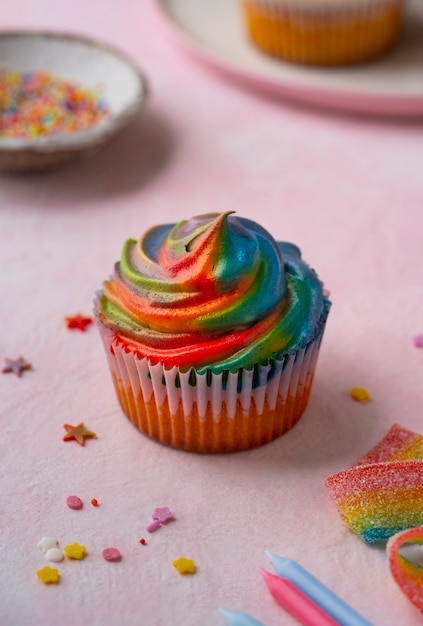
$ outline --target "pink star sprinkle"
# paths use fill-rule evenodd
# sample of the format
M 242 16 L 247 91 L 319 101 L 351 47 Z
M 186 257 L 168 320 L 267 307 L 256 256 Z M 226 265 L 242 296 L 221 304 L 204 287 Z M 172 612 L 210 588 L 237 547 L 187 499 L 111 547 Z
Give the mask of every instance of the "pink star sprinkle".
M 168 507 L 158 507 L 153 510 L 152 517 L 153 521 L 145 529 L 146 531 L 151 533 L 158 529 L 162 524 L 166 524 L 169 521 L 174 519 L 173 515 Z
M 4 366 L 1 373 L 14 373 L 16 376 L 21 377 L 23 371 L 33 368 L 31 367 L 33 366 L 22 357 L 17 358 L 19 359 L 14 359 L 4 358 Z
M 153 520 L 157 520 L 161 523 L 165 523 L 168 521 L 173 519 L 173 515 L 168 507 L 157 507 L 159 508 L 155 508 L 152 514 L 152 518 Z
M 418 348 L 423 348 L 423 334 L 419 334 L 419 335 L 414 336 L 412 342 L 413 340 L 413 345 Z

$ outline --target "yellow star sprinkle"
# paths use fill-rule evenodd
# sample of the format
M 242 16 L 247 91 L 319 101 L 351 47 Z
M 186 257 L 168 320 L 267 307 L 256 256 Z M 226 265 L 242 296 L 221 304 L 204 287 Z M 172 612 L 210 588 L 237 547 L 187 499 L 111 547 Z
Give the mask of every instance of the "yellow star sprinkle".
M 45 584 L 55 584 L 59 582 L 59 573 L 57 569 L 45 566 L 40 569 L 36 571 L 38 578 Z
M 356 401 L 359 402 L 364 402 L 368 401 L 371 397 L 369 392 L 364 388 L 357 387 L 353 387 L 350 392 L 350 396 Z
M 63 550 L 68 559 L 80 560 L 84 558 L 86 550 L 86 547 L 81 545 L 77 543 L 73 543 L 66 546 L 64 546 Z
M 172 564 L 181 574 L 194 573 L 196 568 L 193 560 L 185 558 L 186 557 L 179 557 L 179 558 L 173 561 Z

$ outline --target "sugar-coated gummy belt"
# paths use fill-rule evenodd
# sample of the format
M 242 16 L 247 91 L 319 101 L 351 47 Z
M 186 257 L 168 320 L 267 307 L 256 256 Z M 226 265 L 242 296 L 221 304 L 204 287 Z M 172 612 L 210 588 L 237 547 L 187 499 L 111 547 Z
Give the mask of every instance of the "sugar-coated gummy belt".
M 394 424 L 383 439 L 371 450 L 357 461 L 354 466 L 383 462 L 406 460 L 414 460 L 423 458 L 423 436 L 407 429 L 398 424 Z
M 390 571 L 395 581 L 406 596 L 423 613 L 423 568 L 409 560 L 400 553 L 400 549 L 407 544 L 423 544 L 423 525 L 403 531 L 396 534 L 389 539 L 387 543 L 387 551 Z
M 335 500 L 336 506 L 344 522 L 354 532 L 360 535 L 365 542 L 381 541 L 386 540 L 395 533 L 410 527 L 423 524 L 423 461 L 397 461 L 386 463 L 379 463 L 354 467 L 331 476 L 327 479 L 326 484 Z
M 333 475 L 327 479 L 326 484 L 334 499 L 338 510 L 345 524 L 354 532 L 358 534 L 367 542 L 386 540 L 395 533 L 423 523 L 423 437 L 395 423 L 381 441 L 365 455 L 359 459 L 353 467 Z

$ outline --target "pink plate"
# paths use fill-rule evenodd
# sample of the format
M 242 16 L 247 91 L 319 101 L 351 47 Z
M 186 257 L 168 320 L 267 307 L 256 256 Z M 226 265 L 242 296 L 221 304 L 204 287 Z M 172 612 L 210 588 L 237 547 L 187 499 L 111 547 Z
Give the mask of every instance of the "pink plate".
M 237 0 L 153 0 L 161 23 L 172 40 L 200 60 L 234 78 L 250 87 L 287 99 L 299 101 L 305 104 L 351 112 L 413 117 L 423 117 L 423 3 L 419 0 L 410 0 L 406 6 L 405 24 L 400 42 L 394 50 L 379 60 L 358 66 L 343 68 L 311 68 L 278 61 L 261 53 L 251 45 L 245 34 Z

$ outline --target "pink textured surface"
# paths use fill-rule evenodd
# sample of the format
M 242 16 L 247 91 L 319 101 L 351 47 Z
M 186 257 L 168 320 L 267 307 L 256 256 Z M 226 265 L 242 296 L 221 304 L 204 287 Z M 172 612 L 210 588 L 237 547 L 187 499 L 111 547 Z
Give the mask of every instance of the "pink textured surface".
M 344 117 L 297 107 L 247 92 L 201 67 L 162 38 L 151 7 L 147 1 L 98 2 L 17 0 L 2 7 L 2 26 L 68 29 L 99 37 L 120 47 L 137 60 L 150 78 L 151 94 L 148 108 L 126 132 L 93 159 L 42 176 L 0 177 L 0 358 L 24 356 L 34 366 L 20 377 L 0 374 L 1 465 L 0 504 L 1 550 L 0 585 L 0 621 L 1 625 L 89 626 L 224 625 L 217 606 L 249 613 L 266 626 L 297 623 L 273 603 L 257 568 L 270 568 L 264 550 L 294 558 L 377 626 L 420 625 L 422 617 L 392 581 L 384 549 L 370 548 L 344 527 L 324 483 L 328 475 L 347 468 L 372 448 L 395 422 L 422 433 L 423 352 L 413 347 L 411 338 L 423 331 L 421 250 L 423 183 L 421 170 L 423 131 L 421 123 Z M 112 387 L 101 342 L 93 325 L 84 334 L 66 330 L 63 318 L 76 312 L 90 315 L 94 292 L 109 275 L 125 238 L 138 236 L 147 226 L 208 211 L 232 209 L 260 222 L 278 238 L 296 242 L 324 280 L 334 302 L 321 352 L 311 401 L 302 420 L 282 439 L 254 451 L 228 456 L 199 456 L 165 448 L 141 436 L 121 414 Z M 44 587 L 34 573 L 47 562 L 36 544 L 44 535 L 57 537 L 60 547 L 77 541 L 88 548 L 82 562 L 66 560 L 59 564 L 60 585 Z M 154 507 L 168 506 L 176 519 L 147 537 L 147 546 L 139 543 Z M 98 435 L 81 447 L 75 441 L 63 442 L 63 424 L 82 422 Z M 181 577 L 171 563 L 181 555 L 194 560 L 197 570 L 194 576 Z M 101 505 L 70 512 L 64 499 L 75 492 L 87 503 L 95 496 Z M 348 397 L 352 386 L 366 386 L 373 398 L 364 406 Z M 102 550 L 112 545 L 121 550 L 122 560 L 111 565 L 103 561 Z

